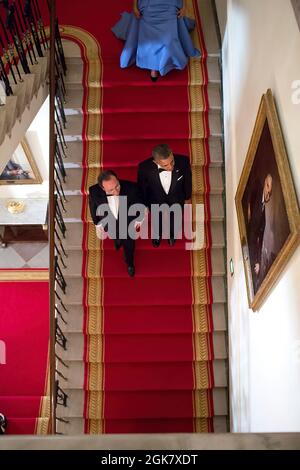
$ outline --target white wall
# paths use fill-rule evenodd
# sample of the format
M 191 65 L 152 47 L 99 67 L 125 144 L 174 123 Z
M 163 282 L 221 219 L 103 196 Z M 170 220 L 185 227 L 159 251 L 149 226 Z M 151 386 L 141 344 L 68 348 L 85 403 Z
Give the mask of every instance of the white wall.
M 300 34 L 291 3 L 286 0 L 228 0 L 227 25 L 224 37 L 223 49 L 225 142 L 228 260 L 234 259 L 235 275 L 228 278 L 229 295 L 228 299 L 230 343 L 230 366 L 232 431 L 253 432 L 300 431 L 300 247 L 295 253 L 260 311 L 255 313 L 248 309 L 245 282 L 234 199 L 262 94 L 270 87 L 275 97 L 297 193 L 300 200 L 300 105 L 292 102 L 292 85 L 295 80 L 300 80 Z
M 26 138 L 38 165 L 38 166 L 43 182 L 42 187 L 38 189 L 48 196 L 49 192 L 49 98 L 47 98 L 35 118 L 26 132 Z M 33 186 L 31 190 L 34 190 Z

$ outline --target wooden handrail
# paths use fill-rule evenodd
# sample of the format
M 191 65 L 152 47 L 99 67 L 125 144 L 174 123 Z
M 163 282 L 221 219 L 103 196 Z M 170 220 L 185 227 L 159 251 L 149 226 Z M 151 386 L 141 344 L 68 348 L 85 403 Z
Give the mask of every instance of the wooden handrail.
M 54 241 L 55 219 L 55 206 L 54 183 L 55 140 L 55 121 L 54 123 L 55 105 L 55 38 L 56 4 L 56 0 L 51 0 L 48 2 L 50 11 L 50 96 L 50 137 L 49 160 L 49 235 L 50 257 L 49 288 L 50 310 L 50 433 L 56 434 L 56 390 L 57 392 L 55 377 L 56 362 L 55 355 L 56 330 L 55 313 L 55 252 Z
M 64 138 L 63 129 L 65 127 L 66 119 L 63 107 L 63 103 L 64 95 L 57 95 L 61 87 L 64 87 L 64 83 L 61 84 L 62 76 L 66 70 L 64 66 L 61 74 L 57 74 L 57 48 L 61 48 L 59 55 L 60 62 L 64 58 L 61 41 L 59 37 L 58 21 L 56 15 L 56 0 L 48 0 L 50 16 L 50 110 L 50 138 L 49 161 L 49 224 L 50 264 L 50 358 L 50 408 L 51 434 L 57 434 L 56 424 L 57 418 L 56 413 L 56 409 L 58 402 L 58 397 L 64 396 L 64 407 L 67 403 L 67 396 L 59 386 L 59 382 L 57 376 L 65 378 L 61 371 L 56 368 L 57 362 L 56 345 L 58 344 L 66 349 L 66 338 L 58 323 L 57 313 L 63 322 L 66 323 L 60 311 L 56 305 L 58 299 L 63 310 L 68 312 L 55 288 L 59 286 L 62 292 L 66 293 L 66 284 L 61 267 L 60 268 L 58 257 L 64 268 L 66 267 L 63 256 L 67 257 L 61 238 L 57 236 L 58 245 L 56 243 L 57 225 L 62 233 L 63 238 L 65 238 L 66 227 L 62 216 L 61 209 L 65 212 L 64 202 L 67 202 L 64 191 L 63 184 L 66 174 L 64 166 L 63 159 L 66 155 L 64 150 L 67 146 Z M 58 99 L 58 103 L 56 106 L 56 99 Z M 61 253 L 59 248 L 58 243 L 62 251 Z

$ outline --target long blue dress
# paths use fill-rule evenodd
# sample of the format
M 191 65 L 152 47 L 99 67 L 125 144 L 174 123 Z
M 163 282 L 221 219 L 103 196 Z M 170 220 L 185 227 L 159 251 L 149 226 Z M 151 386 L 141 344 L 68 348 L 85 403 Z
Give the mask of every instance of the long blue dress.
M 115 35 L 120 39 L 126 40 L 120 59 L 120 64 L 121 68 L 125 68 L 135 63 L 140 68 L 151 70 L 157 70 L 163 76 L 173 69 L 184 69 L 188 62 L 188 57 L 196 57 L 200 56 L 200 51 L 194 47 L 189 32 L 195 27 L 195 21 L 187 17 L 177 18 L 178 9 L 182 8 L 182 0 L 138 0 L 138 7 L 142 15 L 140 19 L 136 18 L 134 13 L 123 12 L 121 18 L 112 29 Z

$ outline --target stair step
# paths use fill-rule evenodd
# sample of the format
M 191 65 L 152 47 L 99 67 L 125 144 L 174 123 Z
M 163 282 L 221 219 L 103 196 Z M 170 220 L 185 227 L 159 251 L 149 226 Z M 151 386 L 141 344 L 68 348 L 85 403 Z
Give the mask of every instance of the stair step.
M 36 78 L 34 74 L 32 73 L 31 73 L 23 76 L 22 77 L 26 84 L 25 102 L 28 107 L 29 107 L 32 100 L 32 97 L 34 93 L 34 87 Z
M 207 62 L 207 66 L 208 76 L 209 82 L 214 82 L 219 83 L 221 82 L 221 78 L 220 65 L 219 57 L 210 57 L 208 56 L 206 60 Z
M 68 201 L 69 202 L 65 203 L 66 213 L 64 213 L 64 218 L 65 222 L 81 222 L 82 200 L 82 196 L 76 194 L 72 195 L 68 195 Z M 223 197 L 220 195 L 210 195 L 210 203 L 211 221 L 223 221 L 224 217 Z
M 49 434 L 50 418 L 29 417 L 31 418 L 16 418 L 7 416 L 8 422 L 7 431 L 6 429 L 6 434 L 11 435 L 34 435 L 32 434 L 44 435 Z M 9 439 L 8 437 L 4 439 Z
M 183 249 L 174 250 L 167 245 L 164 250 L 158 250 L 154 248 L 145 250 L 139 250 L 135 257 L 136 277 L 154 277 L 158 278 L 173 277 L 183 277 L 188 276 L 190 279 L 190 256 L 187 256 Z M 114 250 L 106 250 L 104 254 L 106 261 L 105 278 L 127 276 L 127 272 L 123 268 L 123 260 L 121 255 Z M 66 281 L 69 278 L 82 276 L 83 258 L 83 252 L 78 250 L 68 251 L 67 268 L 61 268 Z M 225 266 L 223 249 L 215 248 L 211 250 L 212 274 L 216 276 L 225 275 Z M 204 276 L 208 275 L 205 265 L 202 267 L 198 267 L 197 275 Z M 95 251 L 88 253 L 92 258 L 101 256 L 100 252 Z M 97 269 L 95 272 L 87 273 L 87 277 L 97 277 Z M 172 249 L 172 257 L 169 257 Z M 101 276 L 99 271 L 98 276 Z M 139 241 L 135 244 L 138 245 Z
M 13 93 L 17 98 L 17 118 L 20 118 L 25 108 L 26 102 L 26 83 L 24 80 L 23 82 L 19 82 L 16 86 L 16 84 L 11 85 L 13 92 Z
M 114 287 L 106 283 L 106 297 L 105 304 L 111 306 L 121 306 L 125 305 L 129 307 L 134 306 L 138 306 L 143 307 L 148 304 L 148 299 L 144 298 L 145 279 L 125 277 L 114 281 Z M 191 305 L 191 300 L 183 290 L 183 286 L 187 288 L 188 279 L 178 278 L 163 278 L 165 297 L 168 300 L 167 305 Z M 64 305 L 82 305 L 83 299 L 83 278 L 68 278 L 66 294 L 61 294 Z M 220 276 L 211 278 L 213 303 L 225 303 L 226 301 L 224 278 Z M 149 291 L 154 292 L 153 305 L 162 305 L 161 298 L 163 297 L 156 292 L 156 287 L 155 278 L 148 278 L 148 285 Z M 119 281 L 122 283 L 122 292 L 118 292 L 118 296 L 114 296 L 111 290 L 117 287 Z M 196 304 L 200 306 L 202 301 L 195 299 Z M 98 300 L 95 299 L 96 305 L 98 305 Z M 201 284 L 201 278 L 199 278 L 199 284 Z M 89 282 L 92 284 L 93 280 Z
M 161 101 L 161 107 L 159 112 L 168 112 L 172 113 L 179 112 L 186 112 L 187 106 L 187 102 L 180 102 L 174 101 L 174 96 L 179 95 L 182 91 L 182 86 L 176 85 L 169 87 L 153 87 L 149 86 L 147 81 L 144 86 L 142 85 L 138 87 L 138 91 L 143 97 L 143 108 L 141 111 L 139 99 L 137 101 L 137 88 L 130 85 L 125 84 L 118 86 L 118 95 L 115 91 L 115 88 L 109 87 L 106 88 L 103 96 L 103 109 L 96 109 L 92 107 L 87 110 L 92 113 L 104 113 L 104 115 L 111 113 L 128 113 L 153 112 L 157 112 L 157 103 Z M 73 114 L 77 110 L 78 114 L 82 114 L 83 94 L 83 86 L 79 84 L 75 86 L 67 86 L 67 92 L 65 109 L 66 115 Z M 210 109 L 221 109 L 221 104 L 220 85 L 216 83 L 212 83 L 201 87 L 207 91 Z M 192 110 L 195 111 L 205 111 L 205 104 L 202 99 Z M 192 85 L 191 89 L 197 87 L 197 93 L 201 94 L 199 90 L 199 85 Z M 91 93 L 94 88 L 90 88 Z M 120 93 L 122 97 L 120 100 Z
M 139 84 L 143 85 L 146 80 L 148 81 L 148 77 L 145 71 L 135 70 L 133 68 L 130 70 L 123 70 L 123 79 L 120 78 L 119 69 L 119 58 L 117 57 L 115 61 L 111 62 L 109 77 L 111 77 L 109 81 L 109 86 L 119 87 L 124 85 L 124 79 L 133 85 L 131 86 L 136 86 Z M 67 70 L 66 81 L 67 86 L 69 89 L 70 84 L 82 84 L 83 64 L 80 55 L 76 57 L 66 57 Z M 208 76 L 209 82 L 215 82 L 220 83 L 221 80 L 219 62 L 219 57 L 208 57 L 207 62 Z M 174 78 L 169 76 L 160 81 L 160 87 L 165 85 L 169 86 L 173 79 L 177 81 L 181 78 L 173 74 Z M 68 55 L 70 46 L 68 45 L 66 52 Z M 74 54 L 80 54 L 80 51 L 72 52 Z M 104 67 L 104 76 L 106 71 Z
M 120 420 L 127 419 L 159 419 L 188 418 L 190 415 L 190 409 L 188 405 L 191 399 L 191 390 L 171 390 L 167 391 L 161 390 L 155 391 L 136 391 L 105 392 L 105 401 L 111 403 L 111 415 L 106 416 L 106 419 L 116 419 Z M 58 417 L 69 418 L 81 418 L 84 414 L 84 410 L 85 394 L 83 390 L 68 390 L 68 405 L 66 408 L 58 407 Z M 224 416 L 228 413 L 226 388 L 217 388 L 212 391 L 214 407 L 214 416 Z M 100 419 L 102 412 L 101 407 L 94 409 L 89 409 L 89 415 L 85 417 L 92 419 Z M 91 392 L 97 401 L 97 394 L 101 402 L 102 392 Z M 196 391 L 195 394 L 205 396 L 206 392 L 200 392 Z M 175 410 L 177 416 L 173 416 Z M 206 416 L 197 416 L 200 417 L 208 417 Z M 175 405 L 178 401 L 178 406 Z M 124 407 L 125 402 L 127 406 Z M 151 402 L 152 406 L 149 406 Z
M 208 54 L 213 54 L 217 57 L 220 53 L 220 46 L 217 33 L 216 24 L 212 3 L 205 0 L 198 0 L 199 11 L 201 16 L 201 23 L 206 49 Z
M 79 45 L 73 41 L 71 40 L 63 39 L 62 37 L 62 44 L 67 65 L 71 63 L 82 63 L 81 55 L 81 51 Z
M 168 112 L 153 113 L 152 127 L 148 127 L 144 129 L 140 129 L 140 122 L 147 122 L 149 118 L 149 113 L 141 113 L 129 112 L 127 113 L 114 113 L 106 114 L 105 119 L 105 126 L 103 130 L 102 137 L 102 141 L 109 141 L 113 140 L 120 141 L 146 139 L 156 139 L 157 142 L 162 141 L 167 141 L 174 136 L 174 129 L 182 130 L 181 134 L 178 130 L 176 137 L 179 139 L 187 139 L 186 128 L 186 112 L 175 113 L 171 123 L 168 117 Z M 81 140 L 83 123 L 82 114 L 74 114 L 68 116 L 67 126 L 64 132 L 65 136 L 70 136 L 74 139 Z M 208 117 L 210 132 L 211 136 L 222 136 L 221 116 L 219 111 L 211 110 L 208 113 Z M 192 138 L 199 138 L 208 137 L 202 128 L 199 128 L 196 135 Z M 194 118 L 200 122 L 202 119 L 202 112 L 193 112 Z M 98 135 L 92 135 L 87 137 L 93 141 Z
M 64 247 L 67 251 L 70 250 L 82 250 L 83 222 L 75 222 L 73 223 L 67 223 L 66 226 L 67 229 L 66 233 L 66 237 L 63 242 Z M 224 227 L 223 222 L 219 221 L 212 221 L 210 225 L 212 238 L 212 248 L 223 248 L 225 245 Z M 147 240 L 140 239 L 136 246 L 136 250 L 141 250 L 152 249 L 151 243 Z M 107 240 L 106 249 L 115 249 L 112 241 Z M 174 251 L 178 249 L 182 249 L 182 244 L 178 241 L 172 248 Z M 161 244 L 160 251 L 169 247 L 164 244 Z
M 0 408 L 2 413 L 6 416 L 12 418 L 35 418 L 40 412 L 40 407 L 41 401 L 43 398 L 45 406 L 45 401 L 47 401 L 50 411 L 50 397 L 32 396 L 0 396 Z
M 1 145 L 6 135 L 6 106 L 4 105 L 2 106 L 0 106 L 0 145 Z
M 82 168 L 68 168 L 67 171 L 66 183 L 64 185 L 64 189 L 67 191 L 76 191 L 80 192 L 82 181 Z M 224 189 L 222 171 L 221 167 L 213 167 L 209 169 L 210 193 L 213 194 L 222 194 Z M 137 167 L 134 165 L 130 166 L 122 167 L 117 167 L 111 166 L 110 168 L 115 171 L 119 178 L 127 180 L 136 181 L 137 177 Z M 201 171 L 201 167 L 198 167 L 193 170 L 199 170 L 199 174 L 198 179 L 194 172 L 194 191 L 200 192 L 200 188 L 196 188 L 199 178 L 202 185 L 202 178 L 203 172 Z M 97 184 L 98 170 L 95 174 L 95 181 L 91 181 L 92 184 Z
M 129 421 L 125 420 L 119 421 L 115 423 L 106 419 L 106 429 L 110 429 L 111 425 L 115 428 L 117 424 L 119 429 L 118 433 L 151 433 L 165 433 L 174 432 L 174 428 L 179 433 L 184 432 L 182 433 L 192 432 L 193 428 L 191 424 L 191 420 L 162 420 L 157 420 L 134 420 Z M 85 420 L 82 418 L 70 418 L 68 423 L 58 422 L 57 425 L 57 431 L 63 434 L 72 435 L 79 435 L 85 433 Z M 227 418 L 224 416 L 213 417 L 214 433 L 224 433 L 228 431 L 227 424 Z
M 172 377 L 169 388 L 176 390 L 186 389 L 193 390 L 194 384 L 188 384 L 181 379 L 181 375 L 170 373 L 174 370 L 185 372 L 188 368 L 192 367 L 192 363 L 167 363 L 146 363 L 142 364 L 136 363 L 130 363 L 126 364 L 122 363 L 111 363 L 105 364 L 105 374 L 107 378 L 110 377 L 111 381 L 106 382 L 106 390 L 129 390 L 142 389 L 149 390 L 153 389 L 160 390 L 163 385 L 165 388 L 165 382 L 157 377 L 154 385 L 151 376 L 153 370 L 157 370 L 156 375 L 165 373 L 165 377 Z M 81 361 L 67 361 L 68 369 L 58 364 L 58 369 L 65 375 L 67 380 L 60 379 L 60 384 L 63 389 L 68 395 L 70 390 L 84 389 L 97 390 L 93 384 L 85 384 L 85 364 Z M 212 362 L 214 377 L 214 387 L 225 387 L 228 385 L 227 380 L 226 361 L 222 359 L 217 359 Z M 98 377 L 98 368 L 103 368 L 102 364 L 94 364 L 93 369 Z M 141 376 L 146 377 L 138 383 L 138 387 L 135 385 Z M 196 362 L 196 367 L 200 366 Z M 123 377 L 126 376 L 126 381 Z
M 189 333 L 194 329 L 204 331 L 204 327 L 202 323 L 193 327 L 190 322 L 191 320 L 188 315 L 191 308 L 190 306 L 148 306 L 139 307 L 141 306 L 121 307 L 105 307 L 104 313 L 105 317 L 110 319 L 109 325 L 105 323 L 105 331 L 110 334 L 143 334 L 147 333 L 151 334 L 160 333 Z M 59 321 L 62 331 L 73 333 L 83 333 L 84 308 L 80 305 L 69 305 L 67 313 L 60 309 L 64 319 L 68 324 L 64 324 L 59 318 Z M 212 315 L 214 331 L 226 331 L 227 328 L 224 304 L 212 304 Z M 100 320 L 99 321 L 99 326 L 95 326 L 92 332 L 101 332 L 103 327 Z M 102 312 L 99 307 L 99 320 Z M 161 319 L 161 312 L 163 311 L 163 322 Z M 97 315 L 97 310 L 90 313 Z M 127 318 L 131 319 L 130 324 Z
M 34 82 L 33 91 L 35 95 L 38 91 L 41 84 L 43 70 L 42 72 L 42 65 L 39 63 L 38 63 L 30 66 L 30 71 L 34 76 Z
M 126 362 L 124 363 L 141 362 L 188 362 L 193 360 L 193 356 L 191 334 L 143 335 L 105 335 L 105 344 L 109 346 L 109 350 L 106 350 L 105 359 L 105 363 Z M 68 349 L 60 352 L 61 359 L 65 361 L 76 361 L 83 360 L 85 355 L 85 348 L 84 335 L 77 333 L 66 333 L 66 337 L 68 342 Z M 227 359 L 226 340 L 226 336 L 224 332 L 213 332 L 212 336 L 215 359 Z M 101 362 L 99 355 L 101 355 L 102 341 L 102 335 L 89 335 L 90 342 L 95 345 L 96 351 L 95 355 L 90 362 L 95 363 Z M 208 336 L 204 334 L 197 334 L 198 338 L 197 342 L 200 346 L 202 340 Z M 196 357 L 197 360 L 207 360 L 206 356 L 205 358 Z M 135 357 L 137 349 L 139 352 L 139 357 Z M 205 353 L 201 350 L 199 350 L 199 356 Z
M 47 79 L 49 70 L 50 55 L 50 51 L 48 50 L 47 50 L 44 57 L 39 57 L 39 59 L 38 60 L 41 67 L 41 84 L 42 86 Z
M 11 136 L 11 132 L 16 120 L 17 116 L 17 96 L 9 96 L 7 97 L 6 98 L 6 102 L 5 106 L 6 110 L 6 115 L 5 119 L 6 127 L 6 133 L 10 136 Z
M 224 221 L 224 210 L 223 197 L 218 195 L 211 195 L 210 198 L 210 210 L 211 218 L 213 221 L 220 220 Z
M 140 140 L 140 139 L 135 142 L 127 141 L 122 142 L 120 148 L 120 142 L 116 141 L 108 141 L 104 143 L 104 163 L 105 161 L 105 154 L 109 155 L 110 165 L 117 167 L 137 165 L 144 159 L 150 156 L 152 148 L 157 144 L 157 140 Z M 78 141 L 67 141 L 68 148 L 66 150 L 67 158 L 64 162 L 76 163 L 82 164 L 83 150 L 83 144 L 80 136 Z M 210 137 L 208 140 L 211 160 L 210 165 L 219 166 L 223 164 L 222 147 L 222 143 L 220 137 Z M 168 143 L 175 153 L 184 154 L 186 153 L 186 139 L 168 139 Z M 133 144 L 135 149 L 134 155 L 132 152 Z M 195 138 L 196 146 L 198 145 L 197 141 Z

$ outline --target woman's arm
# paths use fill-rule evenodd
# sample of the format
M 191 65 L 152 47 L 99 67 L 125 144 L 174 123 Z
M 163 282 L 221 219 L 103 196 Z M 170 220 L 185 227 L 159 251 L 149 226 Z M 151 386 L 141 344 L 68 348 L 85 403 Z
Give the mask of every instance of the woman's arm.
M 136 17 L 139 18 L 141 17 L 141 14 L 138 8 L 138 0 L 133 0 L 133 11 Z
M 186 0 L 182 0 L 182 8 L 178 10 L 178 17 L 182 17 L 186 15 Z

